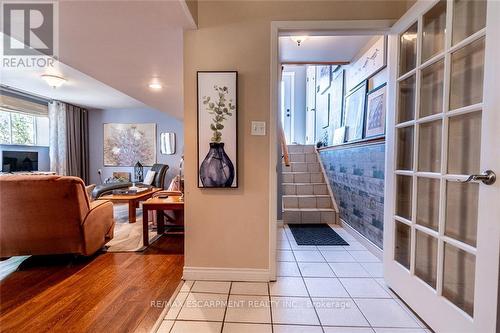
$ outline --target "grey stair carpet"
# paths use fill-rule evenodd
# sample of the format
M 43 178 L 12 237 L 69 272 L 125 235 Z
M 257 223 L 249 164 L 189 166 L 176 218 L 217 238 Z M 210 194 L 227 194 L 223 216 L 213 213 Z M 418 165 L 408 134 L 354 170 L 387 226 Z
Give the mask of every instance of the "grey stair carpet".
M 336 246 L 345 246 L 349 244 L 329 226 L 326 224 L 288 224 L 289 227 L 298 245 L 306 245 L 329 246 L 329 245 Z

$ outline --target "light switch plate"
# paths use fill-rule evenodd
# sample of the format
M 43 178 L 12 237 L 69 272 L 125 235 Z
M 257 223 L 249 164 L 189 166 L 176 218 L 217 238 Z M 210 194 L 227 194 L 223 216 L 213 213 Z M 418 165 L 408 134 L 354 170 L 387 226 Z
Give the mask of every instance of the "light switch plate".
M 265 136 L 266 134 L 266 122 L 262 121 L 252 121 L 251 124 L 251 135 L 261 136 Z

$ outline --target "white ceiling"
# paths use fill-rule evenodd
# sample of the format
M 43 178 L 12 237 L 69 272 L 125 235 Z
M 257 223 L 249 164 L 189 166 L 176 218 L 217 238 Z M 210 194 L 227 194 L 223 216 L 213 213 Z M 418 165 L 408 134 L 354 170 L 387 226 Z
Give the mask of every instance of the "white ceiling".
M 310 36 L 298 46 L 289 36 L 281 36 L 279 39 L 279 44 L 280 60 L 283 62 L 350 62 L 374 36 Z
M 167 113 L 179 119 L 183 119 L 183 29 L 193 28 L 193 23 L 184 0 L 144 1 L 59 1 L 59 42 L 60 48 L 59 57 L 62 62 L 138 100 L 151 107 Z M 153 91 L 147 86 L 154 76 L 164 85 L 162 91 Z
M 69 81 L 58 89 L 51 89 L 40 77 L 41 71 L 0 71 L 0 83 L 28 92 L 92 108 L 122 108 L 151 107 L 170 114 L 179 119 L 183 117 L 183 30 L 194 28 L 192 19 L 183 0 L 143 1 L 80 1 L 59 1 L 59 58 L 61 65 L 53 71 L 66 77 Z M 164 85 L 160 91 L 151 90 L 148 85 L 154 77 Z
M 23 70 L 21 69 L 7 69 L 0 66 L 0 84 L 8 86 L 26 92 L 45 97 L 49 99 L 54 99 L 89 108 L 103 109 L 120 108 L 132 108 L 147 107 L 143 103 L 103 83 L 68 66 L 61 63 L 57 63 L 54 69 L 49 72 L 44 70 L 38 69 Z M 67 81 L 60 87 L 56 89 L 49 86 L 41 77 L 42 74 L 53 74 L 64 77 Z M 3 43 L 4 34 L 0 32 L 0 43 Z

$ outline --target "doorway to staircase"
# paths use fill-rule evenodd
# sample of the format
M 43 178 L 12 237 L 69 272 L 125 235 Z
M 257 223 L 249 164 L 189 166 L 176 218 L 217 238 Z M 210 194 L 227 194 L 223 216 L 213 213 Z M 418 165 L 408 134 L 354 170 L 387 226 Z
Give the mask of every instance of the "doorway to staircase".
M 282 174 L 282 186 L 283 190 L 282 203 L 282 213 L 283 223 L 326 223 L 330 224 L 336 222 L 336 213 L 331 194 L 321 168 L 321 165 L 314 145 L 288 145 L 289 165 L 283 165 Z

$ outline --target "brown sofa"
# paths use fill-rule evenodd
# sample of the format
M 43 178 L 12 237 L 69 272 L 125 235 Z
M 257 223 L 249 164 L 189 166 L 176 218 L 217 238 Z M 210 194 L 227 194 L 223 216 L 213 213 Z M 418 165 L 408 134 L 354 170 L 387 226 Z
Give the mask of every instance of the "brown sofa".
M 20 255 L 40 255 L 69 253 L 89 256 L 99 250 L 106 243 L 113 238 L 114 224 L 112 204 L 108 201 L 100 200 L 90 202 L 85 190 L 84 182 L 80 178 L 63 176 L 48 176 L 4 175 L 0 177 L 0 257 L 6 257 Z

